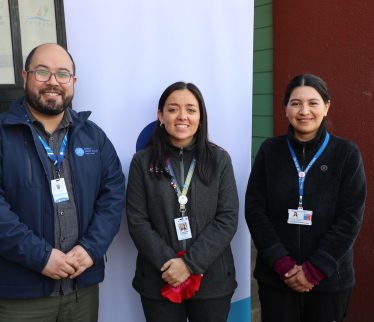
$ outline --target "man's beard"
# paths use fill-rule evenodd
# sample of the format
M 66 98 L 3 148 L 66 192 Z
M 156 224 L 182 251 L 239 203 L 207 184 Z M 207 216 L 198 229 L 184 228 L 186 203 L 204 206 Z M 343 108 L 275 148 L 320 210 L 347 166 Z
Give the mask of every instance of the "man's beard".
M 29 106 L 33 108 L 39 112 L 46 115 L 57 115 L 65 111 L 65 109 L 69 107 L 73 98 L 73 95 L 67 97 L 62 90 L 55 86 L 48 86 L 40 90 L 38 94 L 31 93 L 26 83 L 25 96 L 26 94 L 26 100 Z M 51 91 L 52 90 L 61 95 L 62 101 L 61 103 L 57 103 L 55 99 L 46 100 L 46 103 L 43 104 L 41 94 L 45 92 Z

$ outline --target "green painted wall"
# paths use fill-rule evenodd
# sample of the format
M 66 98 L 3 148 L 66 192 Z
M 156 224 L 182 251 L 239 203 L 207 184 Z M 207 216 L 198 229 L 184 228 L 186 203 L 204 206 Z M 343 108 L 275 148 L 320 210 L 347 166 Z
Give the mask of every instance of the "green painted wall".
M 272 0 L 254 0 L 254 33 L 253 90 L 252 134 L 252 160 L 253 160 L 262 142 L 268 137 L 273 136 L 273 38 L 272 15 Z

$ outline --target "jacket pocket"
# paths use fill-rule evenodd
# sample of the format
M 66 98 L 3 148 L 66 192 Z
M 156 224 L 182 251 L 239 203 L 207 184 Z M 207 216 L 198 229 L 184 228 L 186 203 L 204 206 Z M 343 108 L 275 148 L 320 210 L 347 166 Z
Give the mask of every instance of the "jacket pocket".
M 230 248 L 229 248 L 224 251 L 224 253 L 213 262 L 206 271 L 204 275 L 209 278 L 216 279 L 221 279 L 230 278 L 235 275 L 235 270 L 233 256 Z

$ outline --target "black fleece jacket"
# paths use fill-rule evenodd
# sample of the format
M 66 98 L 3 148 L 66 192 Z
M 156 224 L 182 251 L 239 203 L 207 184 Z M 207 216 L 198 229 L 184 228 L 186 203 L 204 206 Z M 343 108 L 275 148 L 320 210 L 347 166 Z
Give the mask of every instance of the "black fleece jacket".
M 344 139 L 331 135 L 327 147 L 308 172 L 305 180 L 303 202 L 304 210 L 313 210 L 312 226 L 288 224 L 288 209 L 296 209 L 298 205 L 298 175 L 287 145 L 288 137 L 296 153 L 300 165 L 304 170 L 322 144 L 327 132 L 323 122 L 315 138 L 307 142 L 300 142 L 294 137 L 292 127 L 289 128 L 288 135 L 271 138 L 263 143 L 258 153 L 250 175 L 246 195 L 245 215 L 250 232 L 258 251 L 254 276 L 261 282 L 274 287 L 288 288 L 273 270 L 273 264 L 278 258 L 288 255 L 300 265 L 308 260 L 326 276 L 319 285 L 313 288 L 313 292 L 331 292 L 350 289 L 355 284 L 353 264 L 353 245 L 362 223 L 366 193 L 366 180 L 361 155 L 356 145 Z
M 218 147 L 213 147 L 214 155 L 217 164 L 215 174 L 209 186 L 203 184 L 195 171 L 188 192 L 188 200 L 186 214 L 189 218 L 193 238 L 186 240 L 186 248 L 188 253 L 183 257 L 192 274 L 203 274 L 200 290 L 193 298 L 213 298 L 227 295 L 233 292 L 236 287 L 234 263 L 230 243 L 236 231 L 238 222 L 238 198 L 231 160 L 227 152 Z M 137 263 L 133 286 L 142 295 L 151 298 L 160 298 L 160 292 L 164 282 L 161 277 L 160 267 L 168 260 L 176 257 L 176 253 L 184 248 L 183 242 L 178 241 L 174 222 L 174 218 L 180 217 L 179 206 L 175 192 L 170 183 L 170 179 L 164 176 L 160 180 L 150 173 L 149 165 L 152 150 L 148 147 L 134 155 L 130 168 L 127 195 L 127 214 L 129 230 L 138 251 Z M 175 148 L 170 160 L 177 179 L 180 185 L 180 165 L 183 159 L 184 173 L 186 177 L 193 156 L 195 152 L 194 145 L 182 150 Z

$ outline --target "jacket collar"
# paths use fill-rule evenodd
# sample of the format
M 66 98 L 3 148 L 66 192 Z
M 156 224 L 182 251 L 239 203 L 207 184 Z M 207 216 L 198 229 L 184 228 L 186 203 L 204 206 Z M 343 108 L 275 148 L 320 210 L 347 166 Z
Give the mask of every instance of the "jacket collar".
M 167 143 L 169 147 L 171 154 L 174 156 L 180 155 L 180 154 L 182 151 L 184 155 L 194 154 L 196 149 L 196 140 L 194 137 L 194 139 L 190 145 L 186 147 L 181 148 L 173 145 L 170 141 Z
M 300 141 L 295 137 L 294 133 L 294 129 L 290 124 L 288 128 L 288 132 L 287 136 L 292 146 L 295 150 L 296 151 L 300 151 L 304 149 L 307 151 L 313 151 L 317 149 L 323 142 L 325 138 L 327 132 L 327 128 L 325 119 L 324 118 L 317 132 L 316 136 L 312 140 L 304 142 Z

